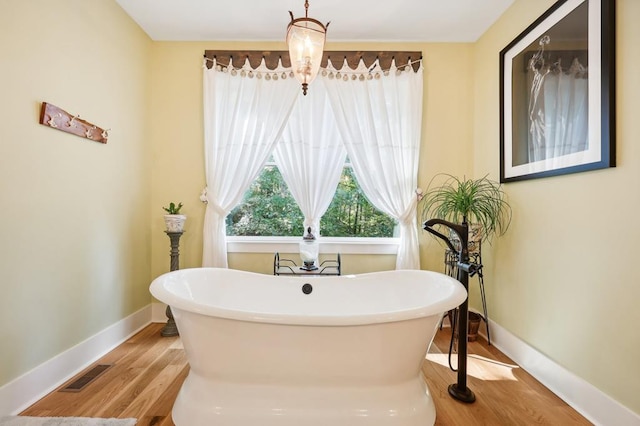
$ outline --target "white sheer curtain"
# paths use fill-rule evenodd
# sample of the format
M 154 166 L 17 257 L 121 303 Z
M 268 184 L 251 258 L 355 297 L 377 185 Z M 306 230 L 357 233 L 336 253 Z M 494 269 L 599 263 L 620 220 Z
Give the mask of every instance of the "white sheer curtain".
M 369 72 L 362 62 L 355 74 L 331 72 L 321 78 L 327 88 L 338 126 L 342 136 L 357 179 L 369 201 L 377 208 L 398 220 L 400 228 L 400 245 L 396 262 L 396 269 L 419 269 L 420 265 L 416 214 L 417 204 L 416 194 L 422 113 L 423 81 L 422 65 L 417 73 L 409 67 L 398 69 L 393 64 L 389 72 Z
M 274 152 L 274 159 L 286 183 L 304 216 L 304 231 L 310 226 L 314 235 L 319 236 L 320 220 L 331 203 L 343 169 L 346 157 L 346 151 L 336 125 L 334 115 L 330 105 L 325 87 L 317 82 L 305 97 L 300 91 L 298 97 L 280 141 L 276 146 Z
M 264 65 L 252 71 L 247 61 L 243 70 L 226 71 L 215 64 L 211 69 L 204 68 L 203 78 L 204 96 L 204 121 L 206 189 L 203 195 L 207 203 L 203 235 L 203 266 L 227 267 L 225 219 L 230 210 L 240 202 L 244 193 L 259 173 L 272 151 L 283 130 L 300 89 L 294 78 L 282 78 L 284 69 L 279 68 L 269 73 Z
M 528 138 L 529 144 L 529 162 L 553 159 L 561 156 L 578 152 L 588 149 L 588 80 L 585 67 L 575 58 L 569 70 L 562 70 L 558 63 L 551 67 L 537 68 L 533 67 L 529 69 L 528 73 L 530 77 L 529 128 Z

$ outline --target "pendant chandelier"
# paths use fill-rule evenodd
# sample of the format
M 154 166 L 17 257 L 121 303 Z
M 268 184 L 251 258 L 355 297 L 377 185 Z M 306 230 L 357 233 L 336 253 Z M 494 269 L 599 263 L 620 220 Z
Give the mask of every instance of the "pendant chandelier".
M 303 95 L 307 94 L 308 86 L 317 76 L 322 58 L 327 28 L 329 24 L 324 25 L 317 20 L 308 17 L 308 9 L 309 5 L 308 0 L 305 0 L 305 17 L 294 19 L 293 13 L 289 11 L 291 17 L 291 21 L 288 25 L 287 29 L 286 42 L 288 46 L 292 70 L 296 78 L 302 85 Z

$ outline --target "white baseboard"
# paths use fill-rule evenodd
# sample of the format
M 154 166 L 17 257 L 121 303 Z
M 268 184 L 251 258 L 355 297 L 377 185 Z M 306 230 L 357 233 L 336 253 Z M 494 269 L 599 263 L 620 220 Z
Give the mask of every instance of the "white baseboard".
M 0 387 L 0 415 L 16 415 L 52 391 L 126 340 L 151 322 L 151 306 L 150 304 L 73 347 L 59 354 L 28 372 L 8 383 Z
M 607 395 L 597 388 L 539 352 L 499 325 L 490 320 L 490 327 L 492 344 L 564 401 L 595 425 L 612 426 L 640 426 L 640 415 L 632 411 Z M 486 338 L 484 326 L 480 326 L 480 333 Z
M 155 323 L 163 323 L 167 322 L 166 309 L 167 305 L 161 302 L 153 302 L 151 306 L 151 321 Z

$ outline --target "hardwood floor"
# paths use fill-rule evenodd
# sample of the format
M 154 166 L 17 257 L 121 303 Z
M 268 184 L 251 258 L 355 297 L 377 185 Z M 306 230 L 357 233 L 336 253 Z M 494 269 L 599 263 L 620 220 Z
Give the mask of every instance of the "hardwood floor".
M 170 415 L 173 402 L 189 368 L 179 337 L 160 337 L 161 324 L 152 324 L 95 363 L 113 365 L 79 392 L 54 391 L 20 414 L 28 416 L 69 416 L 138 418 L 138 426 L 174 426 Z M 464 404 L 448 396 L 447 386 L 456 381 L 456 373 L 449 369 L 447 360 L 450 335 L 449 328 L 438 332 L 423 367 L 437 410 L 436 425 L 446 426 L 455 425 L 591 425 L 588 421 L 496 349 L 481 338 L 469 344 L 468 373 L 468 385 L 475 393 L 477 400 L 472 404 Z
M 471 404 L 462 403 L 449 396 L 447 388 L 449 384 L 456 383 L 457 373 L 450 370 L 447 359 L 450 339 L 450 329 L 446 328 L 437 333 L 431 349 L 422 367 L 434 400 L 437 414 L 436 425 L 442 426 L 457 425 L 514 425 L 592 425 L 587 420 L 506 356 L 493 346 L 488 346 L 481 336 L 476 342 L 468 342 L 468 387 L 476 394 L 476 401 Z M 458 364 L 455 355 L 452 360 L 454 367 Z

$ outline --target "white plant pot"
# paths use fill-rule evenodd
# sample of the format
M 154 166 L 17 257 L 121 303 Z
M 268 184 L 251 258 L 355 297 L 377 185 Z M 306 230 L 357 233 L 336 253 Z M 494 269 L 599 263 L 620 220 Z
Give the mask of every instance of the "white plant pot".
M 167 232 L 183 232 L 184 228 L 184 224 L 187 217 L 184 215 L 164 215 L 164 218 Z

